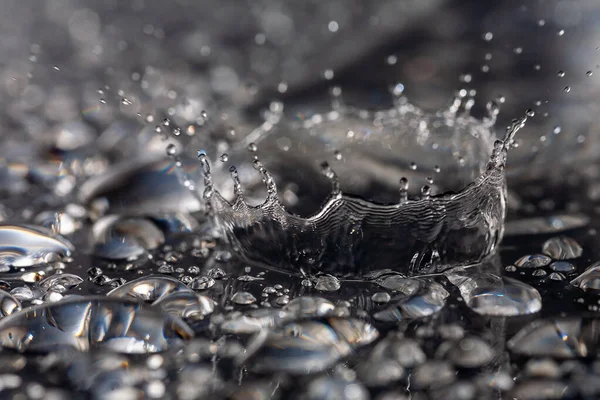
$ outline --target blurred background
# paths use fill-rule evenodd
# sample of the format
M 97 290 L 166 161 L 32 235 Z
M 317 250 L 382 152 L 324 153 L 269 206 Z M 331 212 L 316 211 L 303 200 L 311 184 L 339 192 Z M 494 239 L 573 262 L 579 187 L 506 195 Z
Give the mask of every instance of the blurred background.
M 1 160 L 11 168 L 0 175 L 8 186 L 15 185 L 14 175 L 30 173 L 31 155 L 39 160 L 72 151 L 91 147 L 104 151 L 108 159 L 77 158 L 97 173 L 104 164 L 151 151 L 164 151 L 164 143 L 155 144 L 155 134 L 147 127 L 167 115 L 191 137 L 210 119 L 212 124 L 239 128 L 241 134 L 252 129 L 272 100 L 282 100 L 288 108 L 298 104 L 307 112 L 317 108 L 333 85 L 342 87 L 345 101 L 363 108 L 379 109 L 390 105 L 389 87 L 401 83 L 408 98 L 427 111 L 446 107 L 458 89 L 476 90 L 474 115 L 482 117 L 487 102 L 504 96 L 497 128 L 500 133 L 509 122 L 532 108 L 537 114 L 519 135 L 520 147 L 510 154 L 509 179 L 515 182 L 537 179 L 562 184 L 566 175 L 557 171 L 573 170 L 592 178 L 598 175 L 592 164 L 600 153 L 598 128 L 600 76 L 600 4 L 593 0 L 478 1 L 472 0 L 411 0 L 253 1 L 133 0 L 125 2 L 114 0 L 4 0 L 0 5 L 0 110 Z M 208 142 L 225 133 L 216 128 L 195 140 Z M 57 175 L 45 163 L 38 175 Z

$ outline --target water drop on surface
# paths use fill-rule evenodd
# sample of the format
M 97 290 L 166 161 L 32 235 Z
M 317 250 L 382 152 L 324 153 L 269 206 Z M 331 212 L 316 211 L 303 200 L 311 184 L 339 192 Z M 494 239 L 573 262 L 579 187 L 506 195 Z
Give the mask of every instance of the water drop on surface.
M 517 268 L 535 268 L 544 267 L 548 265 L 552 262 L 551 258 L 545 255 L 539 254 L 533 255 L 526 255 L 518 259 L 514 264 Z
M 256 302 L 256 299 L 251 293 L 243 291 L 238 291 L 240 292 L 236 292 L 231 298 L 231 301 L 236 304 L 241 305 L 248 305 L 252 304 Z
M 166 149 L 166 154 L 169 156 L 173 156 L 177 154 L 177 146 L 174 144 L 169 144 Z
M 109 292 L 107 296 L 112 297 L 149 302 L 154 302 L 164 297 L 174 293 L 185 292 L 192 292 L 187 286 L 173 278 L 158 275 L 144 277 L 131 281 Z
M 0 269 L 5 271 L 12 267 L 29 267 L 35 265 L 61 260 L 71 255 L 74 248 L 67 240 L 53 234 L 48 230 L 31 226 L 19 225 L 0 225 Z
M 543 245 L 543 253 L 556 260 L 562 260 L 578 258 L 582 255 L 583 249 L 579 243 L 573 239 L 565 236 L 558 236 L 547 240 Z
M 160 313 L 156 309 L 120 299 L 113 299 L 102 297 L 88 297 L 62 301 L 20 311 L 0 320 L 0 342 L 4 347 L 24 352 L 51 352 L 59 349 L 72 348 L 82 352 L 98 348 L 110 349 L 123 353 L 147 353 L 158 352 L 181 345 L 182 341 L 192 337 L 193 333 L 189 327 L 179 319 Z M 156 333 L 148 336 L 148 332 Z M 129 329 L 123 330 L 124 325 Z
M 341 285 L 340 281 L 334 276 L 330 275 L 322 275 L 317 278 L 315 285 L 315 289 L 322 291 L 330 292 L 332 291 L 336 291 L 340 289 Z
M 456 270 L 447 272 L 446 276 L 451 283 L 458 287 L 467 306 L 475 312 L 482 315 L 503 316 L 511 316 L 532 314 L 542 310 L 542 298 L 536 289 L 518 280 L 506 277 L 501 277 L 487 273 L 473 273 Z

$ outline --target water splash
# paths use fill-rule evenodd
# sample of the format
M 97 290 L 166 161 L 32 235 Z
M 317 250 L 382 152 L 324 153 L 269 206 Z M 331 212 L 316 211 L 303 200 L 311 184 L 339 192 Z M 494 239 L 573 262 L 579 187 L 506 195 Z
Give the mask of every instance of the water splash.
M 395 201 L 383 204 L 345 193 L 340 187 L 341 179 L 327 162 L 320 163 L 319 172 L 329 180 L 331 187 L 328 197 L 317 212 L 307 217 L 288 212 L 279 198 L 275 179 L 255 154 L 258 147 L 254 141 L 246 145 L 254 155 L 253 167 L 259 173 L 268 193 L 264 202 L 254 207 L 246 200 L 237 168 L 231 166 L 230 171 L 234 186 L 234 199 L 230 203 L 215 186 L 208 157 L 204 151 L 198 155 L 204 174 L 206 208 L 217 226 L 232 245 L 247 260 L 283 270 L 304 273 L 326 272 L 339 276 L 360 276 L 372 270 L 388 268 L 412 275 L 438 271 L 452 266 L 477 262 L 494 252 L 503 234 L 503 226 L 506 210 L 506 187 L 504 169 L 509 148 L 514 145 L 514 137 L 533 113 L 512 121 L 503 138 L 495 141 L 491 150 L 487 147 L 498 106 L 489 106 L 489 116 L 483 123 L 468 116 L 469 106 L 459 114 L 462 98 L 455 99 L 449 109 L 431 116 L 411 105 L 401 95 L 396 98 L 396 108 L 374 113 L 344 107 L 304 121 L 300 132 L 293 132 L 294 124 L 278 120 L 279 128 L 272 125 L 250 135 L 262 144 L 273 141 L 285 144 L 291 134 L 301 135 L 301 143 L 308 149 L 315 137 L 322 138 L 328 128 L 347 131 L 346 140 L 329 134 L 330 147 L 341 148 L 349 137 L 360 140 L 347 146 L 361 146 L 381 140 L 396 154 L 396 170 L 407 174 L 400 179 L 400 197 Z M 425 172 L 427 184 L 434 181 L 428 172 L 420 170 L 415 162 L 403 163 L 414 151 L 425 163 L 436 162 L 429 170 L 444 171 L 435 194 L 429 184 L 421 187 L 419 196 L 410 196 L 408 180 L 418 180 Z M 364 167 L 365 159 L 357 159 L 356 174 L 374 173 Z M 362 176 L 354 189 L 374 180 L 370 176 Z M 283 161 L 289 164 L 299 161 L 289 150 L 290 159 Z M 377 160 L 379 150 L 376 146 L 370 159 Z M 299 168 L 304 171 L 305 162 L 299 162 Z M 389 179 L 389 172 L 379 181 Z M 373 131 L 380 136 L 372 139 Z

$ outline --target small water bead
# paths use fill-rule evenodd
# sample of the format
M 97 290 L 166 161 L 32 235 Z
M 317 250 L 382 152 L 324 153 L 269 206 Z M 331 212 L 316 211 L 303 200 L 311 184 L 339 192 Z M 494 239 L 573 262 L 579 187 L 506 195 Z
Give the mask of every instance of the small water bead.
M 195 277 L 194 279 L 189 285 L 191 289 L 196 290 L 206 290 L 210 288 L 215 285 L 215 280 L 212 278 L 205 276 Z
M 493 34 L 492 32 L 486 32 L 483 36 L 484 40 L 489 42 L 490 41 L 492 40 L 494 35 Z
M 390 290 L 396 290 L 402 293 L 398 296 L 394 296 L 391 301 L 392 306 L 382 311 L 377 313 L 373 316 L 376 320 L 384 322 L 392 322 L 423 318 L 434 314 L 442 310 L 445 306 L 449 293 L 438 283 L 430 280 L 418 279 L 408 279 L 397 276 L 390 276 L 390 277 L 379 279 L 376 283 Z
M 535 254 L 533 255 L 526 255 L 518 259 L 514 264 L 517 268 L 536 268 L 548 266 L 552 262 L 551 258 L 545 255 L 539 254 Z
M 566 86 L 563 90 L 565 91 L 563 92 L 569 93 L 571 91 L 571 87 L 570 86 Z
M 557 32 L 558 37 L 559 36 L 563 36 L 565 34 L 565 30 L 563 29 L 559 30 Z
M 557 76 L 561 78 L 565 76 L 565 74 L 566 76 L 565 71 L 560 70 L 559 72 L 558 70 Z
M 383 304 L 387 303 L 391 300 L 391 296 L 389 293 L 385 292 L 376 292 L 378 293 L 374 293 L 371 297 L 371 300 L 376 303 Z
M 532 276 L 539 277 L 546 276 L 547 274 L 547 272 L 543 269 L 536 269 L 532 274 Z
M 253 153 L 257 151 L 258 149 L 257 145 L 256 144 L 252 142 L 253 143 L 248 144 L 247 150 L 250 152 L 254 152 Z
M 227 162 L 229 157 L 228 154 L 224 153 L 220 156 L 220 161 L 224 163 Z
M 495 358 L 496 354 L 493 348 L 485 341 L 475 336 L 470 336 L 461 340 L 457 343 L 447 342 L 440 346 L 441 353 L 445 353 L 444 357 L 455 365 L 461 368 L 480 368 L 490 363 Z
M 426 185 L 421 188 L 421 194 L 422 198 L 429 198 L 431 194 L 431 187 Z
M 73 289 L 80 285 L 83 281 L 82 277 L 72 274 L 65 273 L 61 274 L 57 274 L 50 276 L 39 282 L 38 286 L 47 290 L 53 290 L 57 292 L 62 293 L 65 291 Z
M 562 281 L 566 280 L 566 277 L 562 274 L 558 272 L 552 272 L 548 277 L 547 279 L 549 280 L 556 281 Z
M 256 302 L 256 299 L 251 293 L 243 291 L 238 291 L 231 297 L 231 301 L 236 304 L 241 305 L 248 305 L 252 304 Z
M 575 271 L 575 266 L 572 264 L 568 262 L 564 261 L 557 261 L 550 264 L 549 268 L 554 271 L 558 272 L 567 273 Z
M 453 382 L 456 378 L 456 372 L 450 363 L 445 361 L 431 360 L 433 361 L 428 361 L 416 367 L 411 378 L 411 382 L 416 389 L 425 389 L 435 387 L 440 387 L 445 386 Z
M 177 154 L 177 147 L 176 145 L 171 143 L 166 148 L 166 154 L 169 156 L 173 156 Z
M 335 308 L 334 304 L 330 302 L 330 301 L 320 297 L 301 296 L 293 299 L 286 305 L 284 309 L 292 313 L 299 318 L 304 318 L 308 317 L 310 318 L 327 316 L 332 314 Z
M 122 353 L 148 353 L 164 351 L 172 347 L 179 347 L 183 340 L 190 339 L 194 334 L 187 325 L 180 320 L 151 307 L 146 307 L 138 303 L 102 297 L 90 297 L 62 301 L 24 310 L 0 320 L 0 342 L 4 347 L 24 352 L 52 352 L 58 349 L 71 348 L 80 351 L 87 351 L 98 348 L 110 349 Z
M 187 319 L 199 320 L 203 319 L 214 311 L 215 303 L 212 299 L 192 292 L 177 292 L 161 297 L 151 305 L 159 307 L 166 312 L 177 317 Z
M 14 298 L 20 301 L 28 301 L 33 300 L 35 296 L 32 290 L 27 286 L 19 286 L 21 287 L 16 287 L 11 290 L 10 293 Z M 0 337 L 0 341 L 1 343 L 1 339 Z
M 595 291 L 600 290 L 600 262 L 596 262 L 588 267 L 583 273 L 576 278 L 571 281 L 571 285 L 578 287 L 584 290 L 591 290 Z
M 583 249 L 579 243 L 571 238 L 563 236 L 558 236 L 547 240 L 543 245 L 543 253 L 556 260 L 562 260 L 578 258 L 582 255 Z
M 149 302 L 154 302 L 173 293 L 188 292 L 192 291 L 186 285 L 171 277 L 161 276 L 157 275 L 144 277 L 131 281 L 115 289 L 108 293 L 108 297 L 115 297 L 133 300 Z
M 377 339 L 379 333 L 371 324 L 355 319 L 329 318 L 324 322 L 309 320 L 289 323 L 269 331 L 267 337 L 258 351 L 249 358 L 247 364 L 253 370 L 257 372 L 281 372 L 304 375 L 308 373 L 314 373 L 328 369 L 360 347 L 367 345 Z
M 593 71 L 589 70 L 586 72 L 586 76 L 591 77 L 593 75 Z
M 2 318 L 12 314 L 21 310 L 21 304 L 19 300 L 10 294 L 4 291 L 5 290 L 0 290 L 0 318 Z
M 341 286 L 339 279 L 332 275 L 326 274 L 318 277 L 315 284 L 315 289 L 328 292 L 335 291 L 339 290 Z

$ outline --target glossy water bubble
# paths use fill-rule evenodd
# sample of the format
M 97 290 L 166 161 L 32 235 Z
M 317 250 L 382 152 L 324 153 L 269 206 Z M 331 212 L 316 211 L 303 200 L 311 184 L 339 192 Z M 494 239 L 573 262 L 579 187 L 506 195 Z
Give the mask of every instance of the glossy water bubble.
M 42 264 L 54 261 L 59 261 L 71 255 L 74 249 L 73 245 L 63 238 L 53 234 L 44 228 L 22 225 L 0 225 L 0 269 L 7 271 L 12 267 L 28 267 L 39 264 Z
M 214 311 L 215 303 L 213 299 L 191 292 L 182 291 L 180 292 L 174 292 L 158 298 L 152 305 L 159 307 L 163 310 L 168 313 L 184 319 L 192 319 L 194 320 L 203 319 L 208 316 Z
M 131 281 L 115 289 L 108 293 L 108 297 L 117 297 L 131 300 L 135 300 L 149 302 L 155 302 L 164 297 L 174 293 L 185 292 L 191 292 L 191 289 L 181 282 L 173 278 L 158 275 L 144 277 Z
M 190 339 L 193 335 L 189 327 L 179 319 L 159 312 L 155 309 L 121 299 L 113 299 L 100 297 L 70 299 L 21 311 L 0 320 L 0 342 L 3 347 L 17 350 L 21 352 L 49 352 L 64 348 L 73 348 L 84 352 L 98 347 L 124 353 L 148 353 L 164 351 L 173 346 L 179 346 L 183 340 Z
M 393 296 L 390 301 L 391 305 L 384 310 L 376 313 L 373 316 L 376 320 L 389 322 L 422 318 L 432 315 L 442 310 L 446 304 L 446 300 L 450 294 L 438 283 L 434 281 L 426 279 L 410 279 L 398 278 L 393 276 L 381 280 L 381 285 L 398 291 L 402 294 Z
M 180 182 L 179 170 L 172 160 L 153 157 L 148 157 L 123 162 L 114 166 L 104 174 L 92 178 L 83 184 L 79 192 L 79 199 L 88 206 L 93 215 L 102 215 L 108 212 L 117 214 L 138 215 L 147 215 L 177 212 L 192 212 L 200 210 L 203 206 L 200 200 L 187 188 Z M 193 164 L 191 168 L 197 168 Z
M 370 343 L 378 337 L 378 331 L 368 323 L 358 320 L 331 318 L 325 321 L 306 321 L 287 324 L 269 333 L 257 352 L 251 357 L 247 364 L 256 372 L 281 371 L 296 374 L 306 374 L 319 372 L 331 366 L 360 347 Z
M 511 316 L 532 314 L 542 310 L 542 298 L 538 291 L 526 283 L 507 277 L 502 277 L 487 273 L 481 273 L 474 271 L 453 270 L 446 273 L 448 280 L 459 288 L 462 297 L 469 308 L 475 312 L 482 315 L 503 316 Z
M 132 217 L 127 218 L 111 215 L 102 218 L 95 222 L 92 228 L 92 233 L 94 244 L 94 254 L 100 257 L 115 260 L 131 260 L 136 259 L 145 254 L 147 250 L 155 249 L 164 243 L 165 237 L 163 233 L 152 221 L 148 219 Z

